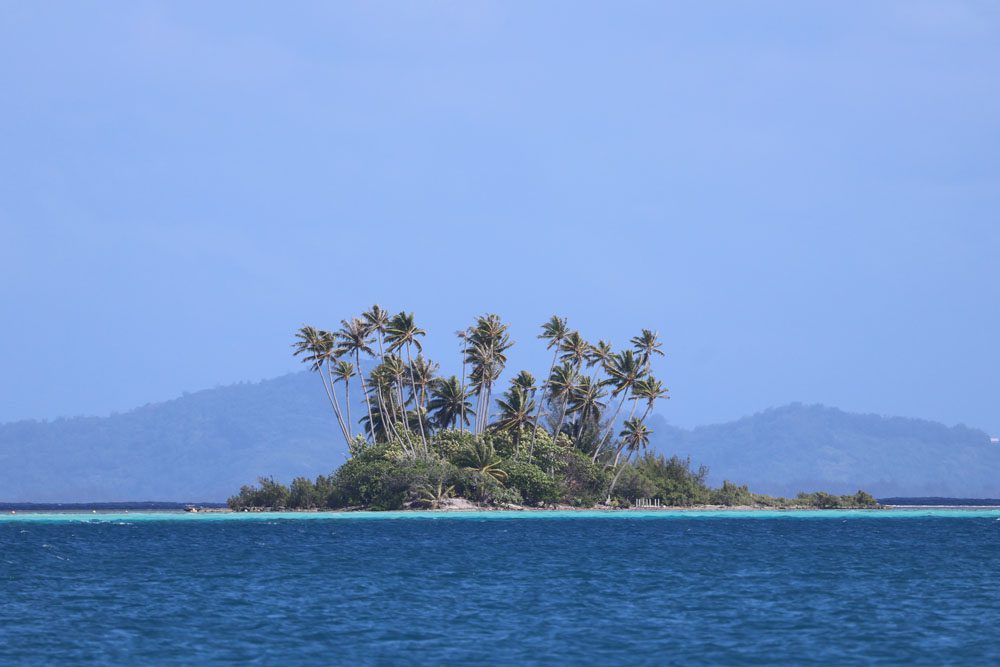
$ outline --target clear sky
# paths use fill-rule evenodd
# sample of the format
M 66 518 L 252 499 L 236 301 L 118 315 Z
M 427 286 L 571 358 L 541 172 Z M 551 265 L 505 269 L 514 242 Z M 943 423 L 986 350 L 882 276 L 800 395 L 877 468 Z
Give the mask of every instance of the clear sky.
M 660 373 L 674 396 L 662 413 L 676 425 L 707 424 L 795 400 L 1000 429 L 1000 4 L 991 2 L 461 2 L 256 3 L 240 2 L 3 3 L 0 7 L 0 421 L 117 411 L 215 385 L 274 376 L 300 367 L 288 354 L 292 332 L 303 322 L 328 327 L 374 303 L 415 311 L 431 356 L 457 371 L 457 331 L 476 314 L 495 310 L 513 324 L 512 366 L 545 369 L 549 358 L 534 334 L 549 314 L 564 314 L 586 337 L 623 343 L 643 325 L 660 330 L 668 354 Z

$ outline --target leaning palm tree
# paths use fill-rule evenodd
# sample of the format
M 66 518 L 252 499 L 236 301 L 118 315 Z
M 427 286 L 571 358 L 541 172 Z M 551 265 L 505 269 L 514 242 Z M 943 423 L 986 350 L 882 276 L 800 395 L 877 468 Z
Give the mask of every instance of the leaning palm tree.
M 520 452 L 520 438 L 522 430 L 531 424 L 535 403 L 528 391 L 518 385 L 513 385 L 509 391 L 501 398 L 495 401 L 500 409 L 500 415 L 495 427 L 501 431 L 513 431 L 513 437 L 515 448 L 515 458 L 519 458 Z
M 624 461 L 613 479 L 608 492 L 607 503 L 610 504 L 613 491 L 622 472 L 627 466 L 630 458 L 634 453 L 646 448 L 649 443 L 649 437 L 652 432 L 648 427 L 639 420 L 634 418 L 624 422 L 624 428 L 621 432 L 622 444 L 619 448 L 619 453 L 624 449 L 627 453 Z
M 357 368 L 361 369 L 360 356 L 362 352 L 370 356 L 375 356 L 370 346 L 370 331 L 364 319 L 360 318 L 353 318 L 341 322 L 342 327 L 337 333 L 340 343 L 337 352 L 339 356 L 345 354 L 349 355 L 353 354 Z M 371 403 L 366 384 L 364 373 L 360 373 L 361 383 L 369 418 L 369 425 L 373 424 Z M 375 441 L 374 433 L 370 433 L 372 442 Z
M 547 349 L 553 349 L 553 356 L 546 377 L 551 377 L 561 345 L 569 332 L 566 319 L 553 315 L 547 322 L 542 325 L 542 333 L 537 337 L 547 341 Z M 532 459 L 542 405 L 545 403 L 547 386 L 543 385 L 543 391 L 537 406 L 528 457 L 529 463 Z
M 346 361 L 340 360 L 334 366 L 332 372 L 335 381 L 342 381 L 345 386 L 345 400 L 347 415 L 346 421 L 347 423 L 349 436 L 353 437 L 351 426 L 352 422 L 351 417 L 351 408 L 349 388 L 350 378 L 355 375 L 355 369 L 354 365 Z M 374 443 L 374 436 L 372 440 Z
M 318 330 L 311 326 L 305 325 L 298 330 L 295 335 L 297 340 L 293 345 L 294 350 L 293 356 L 303 355 L 302 362 L 310 364 L 310 369 L 319 375 L 338 423 L 347 444 L 351 441 L 348 428 L 345 424 L 338 400 L 332 386 L 332 376 L 329 385 L 325 369 L 334 357 L 335 345 L 335 335 L 330 332 Z
M 606 435 L 599 442 L 592 456 L 592 461 L 596 461 L 599 454 L 613 431 L 614 427 L 623 405 L 633 385 L 639 378 L 644 366 L 631 350 L 625 350 L 612 356 L 607 366 L 606 370 L 609 376 L 608 382 L 612 384 L 614 388 L 611 393 L 612 398 L 621 394 L 621 400 L 609 424 Z
M 452 375 L 447 379 L 438 378 L 431 386 L 431 398 L 428 405 L 428 409 L 432 419 L 437 428 L 442 429 L 450 427 L 455 428 L 460 419 L 464 422 L 463 427 L 468 424 L 467 410 L 471 410 L 471 406 L 458 378 Z
M 387 326 L 385 339 L 388 344 L 388 351 L 393 352 L 405 347 L 407 355 L 407 361 L 410 371 L 411 388 L 417 410 L 418 424 L 425 454 L 429 451 L 421 415 L 414 374 L 411 348 L 416 347 L 418 352 L 422 351 L 422 345 L 417 337 L 426 335 L 426 331 L 416 326 L 413 313 L 400 312 L 390 320 Z
M 639 356 L 645 372 L 649 372 L 651 365 L 651 357 L 654 355 L 665 356 L 660 348 L 662 345 L 658 339 L 658 333 L 648 329 L 642 329 L 640 335 L 632 338 L 630 342 L 633 344 L 633 348 Z

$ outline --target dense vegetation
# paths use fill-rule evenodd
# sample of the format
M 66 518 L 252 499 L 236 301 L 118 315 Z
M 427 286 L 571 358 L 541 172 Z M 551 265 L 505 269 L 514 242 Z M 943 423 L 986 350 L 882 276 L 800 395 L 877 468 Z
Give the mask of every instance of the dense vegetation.
M 618 352 L 606 341 L 590 344 L 562 318 L 553 316 L 538 335 L 552 352 L 552 360 L 541 384 L 527 369 L 518 372 L 496 399 L 496 385 L 506 368 L 511 341 L 506 324 L 494 314 L 478 317 L 472 327 L 458 333 L 462 363 L 462 376 L 438 377 L 438 365 L 423 355 L 421 339 L 425 334 L 408 312 L 391 316 L 377 305 L 360 317 L 346 320 L 336 332 L 304 326 L 296 334 L 295 352 L 317 373 L 351 457 L 330 477 L 296 478 L 289 487 L 265 477 L 255 486 L 246 486 L 228 502 L 232 508 L 368 508 L 437 507 L 454 496 L 489 505 L 624 505 L 636 498 L 656 499 L 665 505 L 731 505 L 875 506 L 869 494 L 843 497 L 815 494 L 791 500 L 762 497 L 728 482 L 716 490 L 706 486 L 706 468 L 692 469 L 690 461 L 644 453 L 651 433 L 646 421 L 657 401 L 667 397 L 667 390 L 653 374 L 653 359 L 664 356 L 656 332 L 644 329 Z M 355 421 L 351 415 L 352 384 L 364 400 L 364 413 Z M 362 372 L 362 356 L 375 360 L 369 373 Z M 629 416 L 618 422 L 627 403 Z

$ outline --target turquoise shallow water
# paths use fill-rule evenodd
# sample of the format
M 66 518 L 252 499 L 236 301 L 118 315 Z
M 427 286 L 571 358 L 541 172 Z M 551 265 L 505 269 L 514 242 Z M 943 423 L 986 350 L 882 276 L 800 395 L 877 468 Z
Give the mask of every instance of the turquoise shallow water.
M 3 515 L 0 523 L 0 664 L 221 664 L 246 661 L 264 664 L 469 664 L 1000 664 L 1000 510 L 902 510 L 883 512 L 721 512 L 521 513 L 183 514 L 139 513 Z

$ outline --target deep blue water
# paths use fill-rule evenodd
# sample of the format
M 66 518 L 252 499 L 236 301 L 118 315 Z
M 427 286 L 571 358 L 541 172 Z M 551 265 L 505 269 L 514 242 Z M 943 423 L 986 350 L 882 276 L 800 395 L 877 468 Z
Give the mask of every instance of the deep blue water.
M 353 519 L 166 520 L 121 516 L 85 521 L 0 520 L 0 664 L 67 663 L 191 664 L 251 661 L 267 664 L 831 664 L 1000 664 L 1000 512 L 899 518 L 847 515 L 697 515 L 644 517 L 445 517 L 383 520 Z

